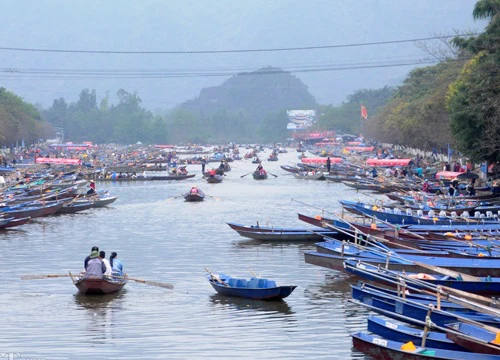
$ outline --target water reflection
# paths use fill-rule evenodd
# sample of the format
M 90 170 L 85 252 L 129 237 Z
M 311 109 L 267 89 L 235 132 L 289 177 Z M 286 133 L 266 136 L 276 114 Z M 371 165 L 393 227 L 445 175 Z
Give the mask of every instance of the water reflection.
M 341 299 L 346 300 L 350 298 L 351 289 L 350 285 L 356 283 L 357 277 L 344 273 L 337 272 L 331 274 L 329 273 L 325 275 L 325 282 L 321 284 L 312 284 L 307 287 L 305 294 L 310 300 Z
M 305 251 L 314 251 L 315 247 L 314 243 L 319 241 L 316 240 L 312 241 L 293 241 L 259 240 L 246 240 L 244 239 L 240 241 L 234 241 L 233 246 L 237 248 L 247 248 L 260 247 L 267 248 L 265 247 L 271 248 L 269 247 L 276 248 L 288 248 L 292 246 L 297 247 Z
M 100 295 L 87 295 L 80 293 L 76 293 L 74 296 L 75 302 L 78 310 L 85 310 L 87 314 L 86 330 L 94 340 L 103 341 L 115 338 L 116 334 L 114 328 L 116 325 L 116 314 L 123 309 L 123 304 L 126 298 L 126 290 L 122 290 L 122 291 L 110 294 Z
M 214 294 L 210 296 L 210 300 L 214 308 L 231 308 L 238 311 L 247 310 L 254 310 L 266 312 L 270 314 L 275 314 L 277 313 L 285 315 L 293 315 L 294 313 L 290 307 L 285 300 L 271 301 L 256 300 L 244 298 L 234 297 L 230 297 L 218 294 Z

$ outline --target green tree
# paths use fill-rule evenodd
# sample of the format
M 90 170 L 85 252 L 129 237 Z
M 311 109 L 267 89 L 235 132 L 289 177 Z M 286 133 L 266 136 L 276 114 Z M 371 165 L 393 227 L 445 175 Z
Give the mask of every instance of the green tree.
M 484 32 L 478 36 L 465 39 L 458 38 L 454 39 L 455 44 L 464 50 L 474 54 L 473 58 L 466 64 L 457 80 L 450 85 L 447 96 L 447 106 L 451 119 L 451 128 L 460 150 L 474 160 L 500 161 L 500 76 L 499 72 L 500 56 L 499 46 L 500 42 L 500 0 L 479 0 L 474 8 L 473 15 L 475 19 L 490 19 L 489 23 Z

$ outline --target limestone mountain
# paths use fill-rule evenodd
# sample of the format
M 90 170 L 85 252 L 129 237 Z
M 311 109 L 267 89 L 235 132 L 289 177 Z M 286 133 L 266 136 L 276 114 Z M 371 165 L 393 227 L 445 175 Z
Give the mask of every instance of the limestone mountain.
M 181 109 L 188 110 L 204 116 L 210 116 L 220 111 L 241 112 L 249 114 L 257 123 L 269 114 L 288 109 L 316 109 L 318 105 L 314 97 L 308 90 L 307 86 L 299 79 L 290 73 L 274 67 L 266 67 L 253 72 L 243 73 L 233 76 L 220 85 L 202 89 L 199 96 L 180 105 Z

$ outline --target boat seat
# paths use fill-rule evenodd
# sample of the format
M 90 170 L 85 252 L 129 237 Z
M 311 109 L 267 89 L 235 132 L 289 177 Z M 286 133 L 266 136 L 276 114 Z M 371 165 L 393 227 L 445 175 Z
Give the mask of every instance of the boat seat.
M 479 211 L 475 211 L 474 216 L 476 218 L 480 218 L 481 213 Z
M 402 213 L 400 209 L 396 208 L 394 210 L 394 214 L 399 215 L 403 214 Z
M 232 278 L 230 278 L 227 282 L 230 287 L 237 287 L 238 279 Z
M 433 210 L 429 210 L 428 213 L 428 217 L 432 218 L 435 217 L 435 211 Z
M 412 214 L 412 209 L 408 208 L 406 210 L 406 215 L 407 215 L 411 216 Z
M 491 211 L 487 211 L 486 214 L 487 219 L 488 218 L 492 218 L 493 216 L 493 212 Z
M 462 218 L 470 218 L 470 215 L 468 211 L 463 211 L 462 214 Z
M 454 211 L 451 212 L 451 217 L 455 219 L 456 217 L 457 219 L 457 213 Z
M 423 217 L 423 211 L 419 209 L 418 211 L 417 209 L 417 216 L 422 217 Z
M 446 217 L 446 212 L 443 210 L 441 210 L 439 214 L 439 217 Z
M 266 286 L 268 288 L 272 288 L 276 287 L 276 282 L 272 280 L 268 280 Z
M 262 279 L 256 278 L 251 278 L 247 283 L 247 288 L 259 288 L 259 281 Z
M 248 287 L 247 286 L 247 280 L 245 279 L 238 279 L 237 286 L 237 287 L 242 288 Z
M 391 214 L 392 212 L 391 208 L 385 208 L 384 211 L 386 213 Z

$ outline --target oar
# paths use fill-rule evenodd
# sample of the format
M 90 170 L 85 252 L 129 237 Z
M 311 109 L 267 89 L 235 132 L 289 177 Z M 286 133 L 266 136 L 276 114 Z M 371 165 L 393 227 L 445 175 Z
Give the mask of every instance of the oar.
M 212 280 L 219 283 L 220 284 L 226 287 L 230 287 L 229 286 L 226 282 L 222 280 L 218 274 L 216 274 L 212 273 L 209 269 L 205 268 L 203 269 L 207 272 L 208 272 Z
M 214 199 L 214 200 L 218 201 L 223 200 L 221 198 L 213 196 L 206 194 L 205 195 L 207 196 Z
M 122 277 L 122 278 L 130 280 L 136 282 L 145 284 L 169 289 L 173 289 L 174 288 L 172 284 L 152 281 L 135 278 L 130 278 L 132 277 L 124 276 L 126 277 Z
M 256 273 L 251 269 L 249 269 L 250 271 L 254 276 L 254 277 L 259 278 L 261 278 L 261 275 Z
M 266 172 L 269 174 L 275 177 L 276 179 L 278 176 L 269 172 Z
M 179 195 L 179 196 L 168 198 L 165 200 L 167 201 L 179 198 L 185 196 L 183 195 Z
M 245 174 L 239 177 L 242 178 L 248 175 L 254 173 L 252 172 Z
M 70 277 L 70 275 L 68 274 L 34 274 L 32 275 L 25 275 L 21 276 L 21 279 L 24 280 L 31 280 L 40 279 L 53 278 Z

